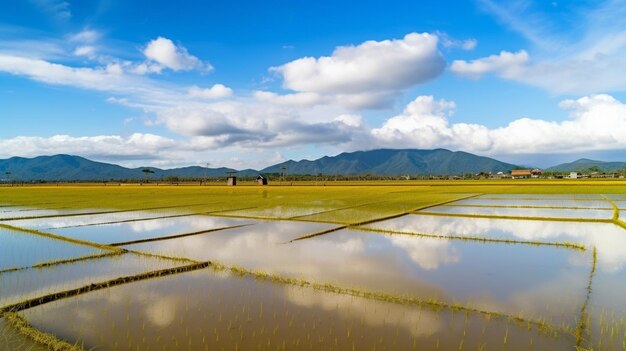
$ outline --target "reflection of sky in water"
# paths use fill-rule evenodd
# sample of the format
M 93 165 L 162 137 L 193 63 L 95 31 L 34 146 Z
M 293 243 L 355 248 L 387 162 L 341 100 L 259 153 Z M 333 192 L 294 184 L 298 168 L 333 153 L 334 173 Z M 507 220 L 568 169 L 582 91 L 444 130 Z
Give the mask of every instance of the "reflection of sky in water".
M 82 226 L 121 221 L 145 219 L 171 215 L 174 214 L 170 212 L 146 211 L 128 211 L 124 212 L 120 212 L 100 214 L 84 215 L 65 217 L 57 217 L 10 221 L 12 225 L 27 228 L 40 230 L 76 226 Z
M 63 236 L 100 243 L 112 243 L 123 242 L 181 234 L 213 229 L 244 224 L 254 223 L 256 221 L 233 218 L 217 217 L 197 215 L 183 217 L 165 218 L 119 223 L 89 226 L 50 229 L 49 232 Z
M 595 199 L 599 200 L 604 199 L 601 194 L 487 194 L 476 197 L 478 199 L 484 198 L 487 199 L 491 198 L 496 199 Z M 610 197 L 613 195 L 607 195 Z
M 128 246 L 125 248 L 162 254 L 169 254 L 201 260 L 211 260 L 290 277 L 314 281 L 422 297 L 436 297 L 450 302 L 471 303 L 485 308 L 518 313 L 522 312 L 544 316 L 556 316 L 562 313 L 564 320 L 571 322 L 584 296 L 584 288 L 589 268 L 589 254 L 551 247 L 491 244 L 400 236 L 392 236 L 349 230 L 345 230 L 287 244 L 275 244 L 281 240 L 254 232 L 245 233 L 245 228 L 204 235 Z M 556 292 L 566 287 L 565 293 L 550 295 L 546 291 Z
M 0 270 L 21 267 L 28 267 L 43 262 L 94 254 L 103 253 L 104 251 L 88 246 L 82 245 L 78 245 L 63 241 L 49 238 L 43 236 L 0 228 Z
M 598 251 L 598 268 L 606 272 L 616 272 L 622 270 L 626 261 L 626 231 L 615 225 L 608 223 L 593 223 L 501 219 L 450 217 L 423 215 L 407 215 L 402 217 L 370 224 L 363 227 L 403 232 L 416 233 L 423 233 L 439 235 L 474 236 L 501 239 L 511 239 L 531 241 L 560 242 L 568 242 L 579 243 L 591 248 L 595 246 Z
M 65 215 L 70 214 L 76 214 L 83 213 L 98 212 L 98 210 L 88 209 L 71 209 L 73 210 L 65 209 L 28 209 L 9 211 L 0 212 L 0 220 L 7 220 L 15 218 L 29 217 L 44 216 Z M 9 225 L 14 221 L 9 221 Z M 11 209 L 15 209 L 14 207 Z
M 425 209 L 419 212 L 424 212 L 448 214 L 488 215 L 499 216 L 534 217 L 568 218 L 611 219 L 613 215 L 613 210 L 589 209 L 564 209 L 542 208 L 503 208 L 481 207 L 465 207 L 443 206 L 439 206 Z
M 542 200 L 534 199 L 496 199 L 474 198 L 469 198 L 451 203 L 448 205 L 469 205 L 492 206 L 522 206 L 545 207 L 561 207 L 584 208 L 599 208 L 612 209 L 611 204 L 605 200 L 591 200 L 589 201 L 585 200 L 541 199 Z
M 528 331 L 526 327 L 508 323 L 502 319 L 491 320 L 474 314 L 453 316 L 447 309 L 436 311 L 337 294 L 306 288 L 264 282 L 248 278 L 234 277 L 205 270 L 139 282 L 91 293 L 26 310 L 24 314 L 35 327 L 60 335 L 91 348 L 114 349 L 115 342 L 131 349 L 180 349 L 180 345 L 194 349 L 257 349 L 261 344 L 290 349 L 369 349 L 375 345 L 377 349 L 408 350 L 417 346 L 434 350 L 438 342 L 442 350 L 457 350 L 462 339 L 466 349 L 479 349 L 480 343 L 502 345 L 503 335 L 507 333 L 511 350 L 547 349 L 564 350 L 571 348 L 572 340 L 566 336 L 558 339 Z
M 181 265 L 179 262 L 129 254 L 117 256 L 102 258 L 52 266 L 39 269 L 31 269 L 2 273 L 2 283 L 0 287 L 0 307 L 5 305 L 55 292 L 77 288 L 85 285 L 123 276 L 139 274 L 144 272 L 168 268 Z

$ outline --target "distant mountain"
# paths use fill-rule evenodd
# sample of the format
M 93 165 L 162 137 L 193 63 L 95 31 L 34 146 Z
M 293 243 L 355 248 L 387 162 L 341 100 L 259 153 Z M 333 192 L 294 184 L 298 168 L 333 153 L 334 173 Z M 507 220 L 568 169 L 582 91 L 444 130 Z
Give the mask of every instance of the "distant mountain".
M 324 157 L 311 161 L 307 160 L 297 161 L 290 160 L 261 170 L 266 173 L 282 173 L 282 168 L 287 167 L 286 174 L 340 174 L 344 175 L 357 174 L 390 175 L 423 175 L 427 174 L 448 175 L 467 173 L 492 172 L 506 172 L 520 167 L 515 165 L 461 151 L 454 152 L 444 149 L 427 150 L 407 149 L 380 149 L 368 151 L 360 151 L 348 153 L 343 153 L 333 157 Z
M 623 170 L 626 166 L 626 162 L 608 162 L 586 159 L 583 158 L 569 163 L 565 163 L 545 169 L 548 171 L 563 172 L 579 171 L 588 170 L 593 167 L 596 167 L 602 171 L 606 171 L 610 172 L 612 171 Z
M 346 153 L 331 157 L 323 157 L 317 160 L 288 161 L 263 169 L 262 173 L 282 173 L 283 167 L 287 167 L 286 174 L 314 174 L 361 175 L 365 174 L 380 175 L 422 175 L 426 174 L 449 175 L 469 173 L 509 171 L 520 167 L 493 159 L 464 152 L 453 152 L 445 149 L 425 150 L 404 149 L 406 150 L 381 149 Z M 0 161 L 0 179 L 27 181 L 93 181 L 146 178 L 146 174 L 141 171 L 147 168 L 153 172 L 148 177 L 152 179 L 163 179 L 169 176 L 177 176 L 183 178 L 222 177 L 229 172 L 237 172 L 237 176 L 254 176 L 260 173 L 252 169 L 238 171 L 230 168 L 209 168 L 194 166 L 166 170 L 152 167 L 127 168 L 113 164 L 92 161 L 79 156 L 61 155 L 32 157 L 30 158 L 14 157 Z
M 154 172 L 148 176 L 154 179 L 162 179 L 169 176 L 175 176 L 188 178 L 193 177 L 199 178 L 207 176 L 212 177 L 226 176 L 226 172 L 237 171 L 229 168 L 208 168 L 196 166 L 164 170 L 152 167 L 126 168 L 118 165 L 92 161 L 79 156 L 63 155 L 55 155 L 53 156 L 41 156 L 33 158 L 12 157 L 8 159 L 0 160 L 0 179 L 5 179 L 25 181 L 36 181 L 40 180 L 51 181 L 95 181 L 115 179 L 138 179 L 145 178 L 146 174 L 142 170 L 147 168 Z M 253 176 L 259 172 L 247 169 L 236 173 L 242 176 Z

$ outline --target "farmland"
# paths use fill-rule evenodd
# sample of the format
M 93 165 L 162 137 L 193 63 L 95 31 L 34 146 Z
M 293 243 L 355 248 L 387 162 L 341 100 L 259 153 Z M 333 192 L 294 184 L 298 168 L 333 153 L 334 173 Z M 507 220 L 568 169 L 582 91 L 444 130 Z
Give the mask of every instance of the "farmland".
M 126 185 L 109 184 L 0 187 L 0 349 L 204 350 L 225 349 L 253 350 L 325 349 L 338 350 L 547 350 L 626 350 L 626 226 L 619 214 L 626 209 L 626 181 L 527 181 L 445 181 L 289 183 L 268 186 Z

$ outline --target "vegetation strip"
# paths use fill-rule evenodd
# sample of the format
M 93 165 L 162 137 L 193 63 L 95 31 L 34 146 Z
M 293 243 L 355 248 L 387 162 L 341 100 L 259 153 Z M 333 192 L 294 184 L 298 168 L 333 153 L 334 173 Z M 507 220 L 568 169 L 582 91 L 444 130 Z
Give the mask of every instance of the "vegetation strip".
M 456 217 L 478 218 L 497 219 L 527 220 L 544 221 L 576 222 L 606 223 L 616 223 L 611 219 L 578 218 L 549 217 L 533 217 L 521 216 L 499 215 L 468 214 L 451 213 L 429 212 L 423 212 L 412 212 L 412 214 L 417 215 L 429 215 L 433 216 Z
M 0 223 L 0 228 L 1 228 L 33 234 L 43 236 L 54 239 L 68 242 L 80 245 L 89 246 L 97 248 L 104 250 L 115 251 L 121 251 L 121 249 L 119 248 L 87 241 L 66 237 L 46 232 L 44 232 L 32 229 L 17 227 L 2 223 Z
M 131 241 L 115 243 L 108 244 L 111 246 L 117 247 L 119 246 L 135 244 L 149 242 L 179 238 L 191 236 L 208 233 L 229 229 L 244 227 L 254 225 L 252 224 L 243 224 L 241 225 L 229 226 L 210 229 L 206 230 L 187 233 L 173 235 L 167 236 L 150 238 Z
M 464 305 L 447 303 L 436 299 L 423 299 L 415 297 L 394 295 L 382 292 L 374 292 L 350 288 L 344 288 L 327 283 L 325 284 L 315 283 L 300 279 L 288 278 L 262 272 L 251 271 L 240 267 L 223 265 L 215 262 L 211 262 L 210 268 L 219 271 L 228 271 L 239 276 L 249 276 L 260 280 L 303 287 L 308 287 L 317 290 L 351 296 L 379 301 L 411 306 L 428 307 L 436 309 L 449 309 L 454 312 L 455 311 L 478 314 L 490 318 L 495 318 L 511 320 L 523 326 L 528 326 L 533 325 L 540 331 L 556 337 L 560 332 L 571 334 L 571 331 L 567 328 L 557 328 L 542 320 L 534 320 L 526 319 L 520 316 L 513 316 L 505 313 L 494 311 L 486 311 Z
M 604 195 L 602 195 L 603 198 L 609 202 L 612 207 L 613 211 L 613 215 L 612 220 L 616 222 L 619 221 L 619 209 L 615 202 L 606 196 Z
M 305 235 L 291 240 L 286 243 L 302 240 L 303 240 L 323 235 L 343 229 L 347 228 L 348 226 L 346 225 L 342 225 L 344 226 L 340 226 L 317 232 Z
M 70 297 L 115 286 L 137 281 L 196 270 L 208 267 L 210 262 L 201 262 L 188 265 L 142 273 L 137 275 L 121 277 L 106 281 L 92 284 L 77 288 L 60 292 L 50 294 L 20 302 L 0 308 L 0 313 L 17 312 L 51 302 Z
M 613 209 L 608 207 L 583 207 L 561 206 L 541 206 L 519 205 L 485 205 L 463 204 L 456 204 L 452 203 L 450 204 L 446 204 L 441 206 L 452 207 L 458 207 L 481 208 L 512 208 L 535 209 L 555 209 L 578 210 L 608 210 Z
M 366 206 L 370 205 L 383 203 L 388 201 L 375 201 L 377 202 L 372 202 L 368 203 L 349 206 L 332 209 L 322 211 L 303 215 L 299 215 L 287 218 L 291 220 L 296 219 L 298 219 L 304 217 L 313 216 L 332 212 L 344 210 L 357 208 Z
M 129 209 L 119 210 L 108 210 L 88 212 L 73 213 L 59 214 L 48 215 L 32 216 L 14 217 L 6 218 L 0 218 L 0 221 L 9 221 L 20 220 L 35 219 L 46 218 L 65 217 L 69 217 L 85 215 L 109 214 L 123 212 L 146 211 L 164 209 L 186 207 L 190 207 L 203 205 L 205 204 L 191 204 L 189 205 L 163 206 L 158 207 L 140 208 Z
M 554 242 L 532 241 L 509 239 L 488 238 L 484 237 L 476 236 L 446 235 L 410 232 L 398 231 L 375 228 L 359 227 L 353 227 L 352 229 L 374 232 L 384 233 L 394 235 L 405 235 L 429 238 L 445 239 L 487 242 L 514 244 L 520 244 L 540 246 L 552 246 L 561 247 L 583 251 L 586 251 L 586 247 L 582 244 L 566 242 Z
M 581 307 L 580 315 L 578 323 L 576 327 L 575 332 L 576 341 L 575 348 L 578 349 L 582 348 L 582 346 L 586 339 L 585 336 L 589 337 L 591 332 L 590 333 L 589 316 L 587 310 L 588 303 L 592 292 L 592 284 L 594 273 L 595 275 L 597 260 L 597 255 L 596 246 L 593 249 L 593 254 L 592 267 L 589 276 L 588 284 L 586 288 L 587 292 L 586 297 Z
M 31 326 L 24 318 L 13 312 L 5 312 L 0 315 L 7 320 L 9 326 L 15 328 L 17 332 L 45 346 L 50 350 L 57 351 L 80 351 L 84 350 L 81 346 L 75 345 L 59 339 L 53 335 L 39 330 Z
M 457 201 L 463 200 L 475 197 L 482 195 L 483 194 L 475 194 L 467 196 L 437 203 L 421 206 L 408 211 L 397 214 L 379 218 L 349 224 L 349 226 L 359 226 L 363 225 L 382 221 L 396 218 L 418 211 L 426 209 L 451 203 Z
M 10 272 L 29 269 L 35 269 L 53 266 L 58 265 L 78 262 L 87 260 L 104 258 L 109 257 L 121 255 L 128 252 L 124 250 L 122 251 L 117 251 L 100 254 L 96 254 L 77 257 L 73 258 L 65 259 L 50 261 L 39 263 L 32 266 L 24 267 L 19 267 L 0 270 L 0 274 Z

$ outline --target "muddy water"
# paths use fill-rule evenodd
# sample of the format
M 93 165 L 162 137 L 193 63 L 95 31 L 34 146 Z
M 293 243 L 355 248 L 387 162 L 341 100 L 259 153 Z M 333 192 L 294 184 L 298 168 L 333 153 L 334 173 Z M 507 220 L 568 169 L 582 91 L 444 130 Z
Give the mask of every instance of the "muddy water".
M 563 334 L 555 338 L 539 332 L 534 328 L 509 322 L 505 319 L 489 318 L 474 314 L 453 313 L 445 309 L 436 310 L 363 299 L 305 288 L 259 281 L 249 278 L 234 277 L 205 270 L 134 283 L 55 302 L 24 311 L 23 315 L 36 327 L 71 341 L 84 344 L 87 349 L 182 350 L 288 350 L 292 349 L 357 350 L 456 350 L 460 348 L 471 350 L 570 350 L 574 342 L 573 337 Z

